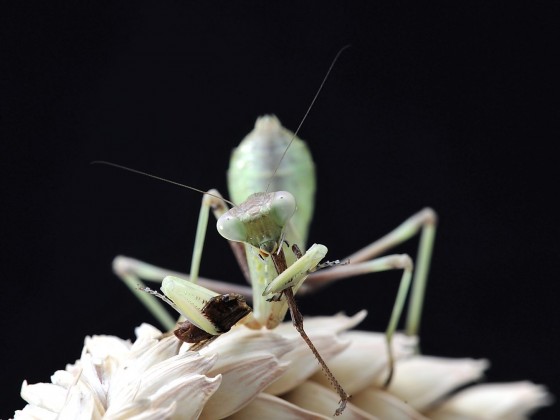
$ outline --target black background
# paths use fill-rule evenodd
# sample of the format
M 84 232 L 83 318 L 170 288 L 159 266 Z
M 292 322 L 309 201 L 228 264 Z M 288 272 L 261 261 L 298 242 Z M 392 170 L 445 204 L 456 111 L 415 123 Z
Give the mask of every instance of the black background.
M 558 98 L 554 83 L 559 75 L 551 60 L 558 52 L 558 8 L 504 4 L 473 6 L 377 5 L 364 2 L 255 4 L 250 3 L 172 2 L 83 2 L 78 6 L 37 5 L 5 7 L 1 14 L 0 106 L 2 199 L 1 308 L 3 383 L 1 418 L 24 406 L 18 395 L 22 380 L 47 382 L 51 373 L 79 357 L 85 335 L 102 333 L 133 337 L 133 327 L 144 321 L 155 322 L 111 273 L 111 257 L 123 253 L 180 271 L 188 269 L 200 199 L 198 194 L 107 167 L 89 166 L 94 159 L 114 161 L 204 189 L 216 187 L 225 193 L 225 174 L 231 149 L 250 131 L 258 114 L 275 113 L 288 128 L 296 128 L 335 53 L 345 44 L 353 44 L 341 57 L 301 132 L 315 155 L 319 182 L 316 214 L 309 241 L 327 244 L 330 258 L 342 257 L 377 238 L 427 204 L 439 211 L 440 219 L 423 324 L 422 348 L 429 355 L 490 358 L 489 382 L 529 380 L 546 385 L 559 396 L 558 291 L 559 248 L 558 191 Z M 365 307 L 371 313 L 361 328 L 384 330 L 400 275 L 395 272 L 344 281 L 300 302 L 303 314 L 353 313 Z M 240 275 L 223 239 L 210 229 L 201 272 L 206 276 L 240 282 Z M 396 251 L 416 253 L 416 240 Z M 537 418 L 554 416 L 555 407 L 543 411 Z

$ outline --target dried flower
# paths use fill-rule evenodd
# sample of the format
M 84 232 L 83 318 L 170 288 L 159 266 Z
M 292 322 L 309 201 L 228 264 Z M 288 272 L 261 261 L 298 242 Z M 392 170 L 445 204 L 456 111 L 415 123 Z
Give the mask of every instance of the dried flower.
M 187 345 L 147 324 L 136 328 L 137 339 L 134 343 L 111 336 L 87 336 L 80 360 L 51 376 L 51 384 L 42 383 L 30 385 L 24 381 L 21 394 L 28 403 L 24 409 L 15 413 L 15 419 L 51 419 L 60 418 L 83 419 L 161 419 L 280 418 L 319 419 L 330 418 L 338 403 L 338 396 L 330 388 L 308 348 L 288 322 L 273 331 L 236 327 L 198 352 L 189 351 Z M 497 419 L 524 418 L 536 409 L 550 403 L 552 399 L 543 387 L 528 382 L 476 385 L 449 396 L 452 391 L 480 378 L 489 364 L 483 360 L 442 358 L 414 355 L 412 351 L 416 340 L 397 334 L 394 341 L 396 368 L 394 379 L 387 390 L 381 387 L 388 370 L 384 334 L 350 330 L 367 315 L 364 310 L 353 316 L 318 317 L 306 319 L 306 327 L 313 341 L 337 377 L 352 397 L 342 418 L 421 418 L 446 419 L 469 418 Z

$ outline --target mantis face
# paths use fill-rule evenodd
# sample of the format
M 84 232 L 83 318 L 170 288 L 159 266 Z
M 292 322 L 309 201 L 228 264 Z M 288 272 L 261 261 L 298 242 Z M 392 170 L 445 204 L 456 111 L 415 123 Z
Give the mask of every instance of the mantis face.
M 265 258 L 277 250 L 282 242 L 284 228 L 296 210 L 295 199 L 291 193 L 283 191 L 268 193 L 255 193 L 238 206 L 231 209 L 219 218 L 217 224 L 218 232 L 225 238 L 231 241 L 247 243 L 258 249 L 261 257 Z

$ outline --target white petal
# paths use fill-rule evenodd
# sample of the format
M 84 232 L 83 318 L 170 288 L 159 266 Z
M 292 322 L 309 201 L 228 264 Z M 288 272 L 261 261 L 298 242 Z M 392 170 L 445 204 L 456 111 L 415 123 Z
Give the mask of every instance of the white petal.
M 415 356 L 409 359 L 398 362 L 395 367 L 395 372 L 388 391 L 406 402 L 419 411 L 424 411 L 433 403 L 461 385 L 471 382 L 480 378 L 483 372 L 488 367 L 488 362 L 484 360 L 464 359 L 452 359 L 423 356 Z M 381 378 L 377 385 L 382 386 Z
M 336 393 L 312 381 L 309 381 L 302 384 L 284 396 L 286 400 L 296 405 L 311 411 L 319 413 L 328 416 L 333 416 L 338 407 L 340 398 Z M 346 408 L 343 412 L 337 419 L 374 419 L 376 418 L 348 402 Z
M 72 372 L 57 370 L 51 377 L 51 381 L 54 385 L 58 385 L 68 390 L 68 396 L 60 415 L 66 415 L 63 410 L 71 410 L 65 413 L 72 413 L 72 409 L 67 407 L 70 405 L 74 408 L 77 401 L 83 401 L 86 399 L 91 402 L 92 406 L 90 413 L 92 418 L 102 417 L 105 411 L 106 399 L 105 390 L 99 386 L 99 379 L 96 374 L 94 369 L 93 380 L 90 382 L 81 366 L 73 366 Z M 78 364 L 82 365 L 81 359 Z M 82 410 L 89 410 L 87 407 Z M 87 357 L 90 355 L 85 355 L 82 357 Z
M 304 409 L 282 399 L 268 394 L 261 393 L 247 406 L 230 417 L 229 420 L 263 419 L 272 420 L 283 420 L 287 419 L 296 420 L 329 420 L 331 416 L 326 416 Z
M 422 420 L 428 419 L 416 411 L 407 404 L 396 397 L 388 393 L 372 387 L 365 390 L 351 397 L 352 404 L 373 415 L 381 419 L 399 419 Z
M 21 410 L 17 410 L 14 415 L 14 420 L 56 420 L 57 414 L 43 408 L 33 405 L 28 404 Z
M 330 359 L 328 365 L 332 372 L 348 394 L 352 395 L 366 388 L 373 383 L 376 378 L 385 378 L 387 374 L 387 347 L 385 334 L 362 331 L 348 331 L 340 335 L 341 339 L 350 340 L 350 345 L 344 351 Z M 409 337 L 402 334 L 395 334 L 392 344 L 393 354 L 396 361 L 411 356 L 417 341 L 414 337 Z M 317 372 L 311 379 L 329 388 L 329 381 L 321 372 Z
M 181 343 L 175 336 L 169 336 L 159 340 L 153 339 L 142 341 L 137 340 L 133 345 L 130 352 L 126 355 L 128 360 L 134 360 L 135 365 L 135 369 L 142 371 L 155 364 L 177 354 L 179 350 Z
M 350 317 L 349 317 L 342 313 L 339 313 L 333 316 L 304 317 L 304 328 L 309 336 L 313 333 L 323 333 L 327 332 L 336 334 L 349 329 L 353 328 L 357 325 L 367 316 L 367 310 L 363 310 Z M 284 322 L 277 327 L 275 331 L 287 337 L 292 336 L 299 336 L 299 333 L 296 331 L 291 322 Z
M 121 375 L 115 378 L 111 386 L 108 402 L 109 410 L 119 410 L 123 407 L 127 407 L 129 403 L 144 399 L 150 399 L 156 394 L 161 393 L 163 389 L 167 390 L 170 383 L 176 384 L 177 386 L 185 380 L 199 380 L 198 377 L 204 374 L 211 368 L 215 361 L 215 357 L 206 357 L 194 352 L 188 352 L 183 354 L 175 356 L 154 365 L 144 372 L 138 372 L 134 375 L 134 370 L 130 369 Z M 175 391 L 169 390 L 170 394 Z M 181 380 L 178 382 L 173 382 L 177 380 Z
M 104 418 L 109 419 L 153 419 L 169 418 L 176 419 L 192 419 L 198 417 L 204 405 L 210 396 L 216 391 L 221 381 L 221 375 L 214 378 L 209 378 L 203 375 L 190 375 L 187 377 L 176 380 L 162 387 L 157 394 L 152 395 L 148 398 L 137 399 L 122 406 L 111 405 L 108 410 Z
M 81 360 L 77 364 L 81 370 L 73 369 L 73 373 L 75 376 L 75 381 L 76 383 L 80 382 L 89 389 L 90 393 L 94 394 L 95 397 L 103 407 L 107 407 L 107 393 L 111 378 L 106 377 L 104 368 L 108 360 L 112 360 L 112 358 L 108 357 L 104 360 L 97 360 L 98 365 L 96 365 L 94 360 L 90 354 L 83 354 Z
M 162 333 L 161 331 L 151 325 L 146 323 L 142 323 L 140 326 L 135 328 L 135 334 L 138 340 L 150 339 L 157 339 L 161 337 Z
M 76 375 L 74 375 L 68 371 L 58 370 L 51 376 L 51 380 L 52 384 L 61 386 L 62 387 L 68 389 L 76 383 L 77 379 Z
M 57 420 L 99 420 L 102 418 L 102 414 L 95 411 L 95 404 L 93 394 L 81 390 L 79 386 L 74 386 L 69 391 L 66 402 L 59 414 Z
M 285 372 L 287 368 L 287 364 L 281 364 L 276 357 L 266 354 L 256 354 L 249 360 L 220 367 L 219 371 L 222 375 L 222 383 L 219 389 L 210 399 L 206 405 L 202 413 L 201 418 L 206 419 L 221 419 L 236 412 L 253 400 L 261 391 Z M 212 375 L 213 369 L 208 375 Z
M 21 397 L 30 404 L 46 409 L 53 412 L 58 413 L 64 405 L 67 395 L 67 390 L 64 388 L 56 385 L 44 383 L 39 383 L 30 385 L 24 380 L 21 390 Z
M 527 381 L 522 382 L 498 384 L 482 384 L 468 388 L 454 395 L 437 409 L 430 413 L 430 417 L 436 420 L 451 420 L 460 417 L 467 418 L 488 419 L 524 419 L 537 409 L 552 403 L 552 398 L 545 388 Z
M 281 357 L 281 360 L 291 362 L 286 373 L 264 391 L 274 395 L 280 395 L 299 385 L 307 379 L 321 368 L 315 357 L 305 342 L 300 337 L 299 344 L 295 349 Z M 324 335 L 310 335 L 310 338 L 322 357 L 327 363 L 333 356 L 338 354 L 348 346 L 349 342 L 338 339 L 333 333 Z
M 122 408 L 117 412 L 110 413 L 104 417 L 104 420 L 128 420 L 132 419 L 137 420 L 151 420 L 168 419 L 172 416 L 176 409 L 176 405 L 172 403 L 169 407 L 163 408 L 156 408 L 152 407 L 152 402 L 149 400 L 141 400 L 132 405 Z
M 220 388 L 223 377 L 219 375 L 214 378 L 209 378 L 202 375 L 195 375 L 194 377 L 175 380 L 175 383 L 169 384 L 168 389 L 162 388 L 160 392 L 161 395 L 156 395 L 154 401 L 154 405 L 158 407 L 164 407 L 167 405 L 176 404 L 175 412 L 171 418 L 175 420 L 186 420 L 195 419 L 199 417 L 204 407 L 213 394 Z
M 167 337 L 161 340 L 151 340 L 149 343 L 145 342 L 144 344 L 129 352 L 128 356 L 119 363 L 118 370 L 112 378 L 107 395 L 107 405 L 112 405 L 118 398 L 122 403 L 125 394 L 129 395 L 131 386 L 136 383 L 149 368 L 159 363 L 167 360 L 176 354 L 179 348 L 178 340 L 174 337 Z M 134 347 L 137 347 L 135 342 Z
M 115 336 L 99 335 L 93 335 L 95 336 L 85 338 L 83 353 L 86 352 L 92 355 L 92 358 L 102 360 L 109 356 L 119 358 L 128 355 L 129 352 L 132 345 L 129 340 L 123 340 Z
M 299 344 L 299 340 L 295 337 L 290 339 L 285 338 L 278 334 L 269 330 L 254 330 L 244 327 L 241 327 L 233 329 L 212 342 L 207 346 L 200 350 L 200 354 L 219 354 L 219 358 L 215 369 L 219 369 L 219 365 L 233 363 L 251 358 L 253 353 L 261 353 L 265 352 L 278 358 L 292 350 Z
M 135 398 L 137 399 L 150 397 L 150 395 L 155 394 L 163 386 L 177 379 L 181 379 L 190 375 L 205 375 L 213 366 L 216 360 L 216 356 L 203 356 L 198 353 L 192 352 L 182 354 L 172 357 L 149 368 L 142 376 L 136 379 L 141 380 L 142 386 Z

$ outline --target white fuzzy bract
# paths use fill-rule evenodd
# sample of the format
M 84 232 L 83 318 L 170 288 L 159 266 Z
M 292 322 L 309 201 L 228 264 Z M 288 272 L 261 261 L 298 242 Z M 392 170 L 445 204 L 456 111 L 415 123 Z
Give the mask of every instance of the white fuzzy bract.
M 133 343 L 111 336 L 87 336 L 80 360 L 52 374 L 51 383 L 23 384 L 21 394 L 28 404 L 15 414 L 15 419 L 248 419 L 329 419 L 337 408 L 339 397 L 332 389 L 305 343 L 288 322 L 271 331 L 236 327 L 198 352 L 191 352 L 172 335 L 164 335 L 154 327 L 144 324 L 136 329 L 137 340 Z M 528 382 L 475 385 L 453 394 L 453 391 L 481 378 L 488 361 L 469 359 L 447 359 L 413 354 L 416 339 L 397 334 L 393 342 L 396 361 L 394 378 L 386 390 L 382 386 L 387 374 L 386 342 L 383 334 L 352 330 L 366 315 L 364 310 L 352 317 L 341 315 L 306 319 L 305 325 L 310 337 L 343 387 L 352 397 L 341 418 L 356 419 L 522 419 L 538 408 L 550 403 L 552 399 L 544 387 Z

